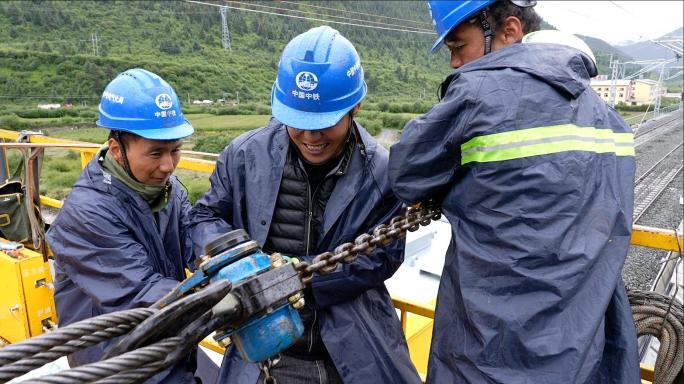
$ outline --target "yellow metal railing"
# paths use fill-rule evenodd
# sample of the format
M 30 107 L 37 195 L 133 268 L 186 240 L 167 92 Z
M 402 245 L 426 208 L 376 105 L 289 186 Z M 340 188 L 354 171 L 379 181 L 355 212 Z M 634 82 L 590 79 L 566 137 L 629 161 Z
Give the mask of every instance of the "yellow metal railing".
M 634 225 L 631 244 L 641 246 L 671 251 L 677 251 L 684 248 L 684 238 L 680 233 L 678 237 L 673 230 L 666 230 L 638 225 Z M 79 151 L 81 155 L 81 164 L 83 169 L 98 150 L 98 148 L 93 148 L 91 143 L 61 139 L 38 135 L 34 135 L 30 137 L 30 142 L 35 143 L 39 143 L 65 145 L 72 145 L 69 147 L 60 147 L 64 149 L 70 149 Z M 215 161 L 200 159 L 183 156 L 178 166 L 179 169 L 189 170 L 206 173 L 212 173 L 215 167 Z M 41 204 L 56 208 L 61 208 L 62 202 L 58 200 L 41 195 Z M 0 139 L 16 140 L 20 133 L 13 131 L 0 129 Z M 183 153 L 195 154 L 199 152 L 185 151 Z M 412 308 L 410 304 L 407 303 L 407 308 Z
M 59 145 L 59 149 L 66 149 L 75 150 L 80 153 L 81 167 L 84 168 L 92 158 L 99 150 L 99 147 L 94 147 L 92 143 L 68 140 L 40 135 L 31 135 L 29 139 L 30 143 L 51 144 Z M 210 160 L 199 159 L 182 156 L 178 166 L 179 169 L 191 170 L 206 173 L 212 173 L 215 166 L 215 162 Z M 46 196 L 40 196 L 41 204 L 55 208 L 61 208 L 63 202 Z M 19 133 L 15 131 L 0 129 L 0 139 L 16 141 L 19 137 Z M 197 152 L 186 151 L 191 154 Z
M 434 305 L 421 304 L 398 298 L 393 298 L 394 307 L 400 312 L 401 324 L 408 341 L 412 359 L 416 363 L 421 362 L 421 366 L 427 363 L 427 355 L 429 351 L 429 340 L 433 321 L 423 322 L 415 329 L 408 330 L 409 314 L 428 319 L 434 319 Z M 634 225 L 631 241 L 632 245 L 641 246 L 675 252 L 684 249 L 684 237 L 672 230 L 666 230 L 638 225 Z M 30 142 L 52 144 L 73 145 L 73 147 L 61 147 L 79 151 L 81 156 L 81 164 L 84 168 L 98 150 L 89 146 L 93 144 L 35 135 L 30 137 Z M 177 168 L 207 173 L 213 172 L 215 165 L 215 161 L 192 158 L 183 156 Z M 40 196 L 41 204 L 56 208 L 61 208 L 63 202 L 46 196 Z M 641 378 L 647 380 L 653 380 L 653 367 L 641 365 Z M 19 136 L 17 132 L 0 129 L 0 139 L 16 140 Z M 206 339 L 201 344 L 217 352 L 221 353 L 225 350 L 212 340 Z M 420 343 L 412 348 L 411 336 L 418 335 Z M 424 369 L 420 375 L 424 379 Z M 426 337 L 428 338 L 427 345 L 425 343 Z M 85 143 L 89 147 L 82 147 Z

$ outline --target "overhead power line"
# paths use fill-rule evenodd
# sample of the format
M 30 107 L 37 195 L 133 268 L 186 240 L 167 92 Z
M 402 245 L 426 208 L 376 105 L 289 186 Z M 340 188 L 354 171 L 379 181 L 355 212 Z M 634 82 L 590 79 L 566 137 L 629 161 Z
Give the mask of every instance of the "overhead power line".
M 217 7 L 224 6 L 233 9 L 264 14 L 300 19 L 315 21 L 333 24 L 346 25 L 366 28 L 404 32 L 422 34 L 429 34 L 434 35 L 433 31 L 412 30 L 410 29 L 376 26 L 353 23 L 330 20 L 301 16 L 277 13 L 260 10 L 244 8 L 227 5 L 222 5 L 213 3 L 209 3 L 195 0 L 185 0 L 186 2 Z
M 308 7 L 315 8 L 330 10 L 337 12 L 355 14 L 382 18 L 408 22 L 425 25 L 427 27 L 432 27 L 432 24 L 430 23 L 420 21 L 405 19 L 381 15 L 377 15 L 368 13 L 353 11 L 335 8 L 319 6 L 310 4 L 303 4 Z M 295 2 L 291 1 L 281 0 L 278 2 L 293 4 L 302 5 L 302 3 Z
M 313 16 L 326 17 L 338 19 L 348 20 L 351 18 L 348 16 L 340 16 L 303 11 L 297 9 L 277 7 L 252 3 L 243 2 L 234 0 L 227 0 L 226 3 L 240 4 L 249 6 L 254 7 L 260 7 L 269 9 L 273 9 L 279 11 L 292 12 L 313 15 Z M 430 29 L 426 29 L 403 25 L 369 20 L 358 20 L 359 22 L 363 22 L 377 24 L 381 26 L 388 27 L 395 27 L 404 29 L 408 29 L 430 33 L 434 32 Z
M 681 48 L 677 50 L 677 47 L 672 45 L 670 41 L 660 39 L 656 40 L 648 38 L 642 35 L 637 32 L 640 38 L 663 47 L 673 52 L 678 58 L 682 56 Z M 618 4 L 614 1 L 608 1 L 613 5 L 632 17 L 636 22 L 642 19 Z M 679 39 L 680 45 L 681 43 L 681 39 Z
M 665 79 L 663 80 L 665 81 L 669 80 L 682 76 L 682 75 L 684 72 L 683 70 L 679 70 L 678 72 L 673 75 L 672 75 Z

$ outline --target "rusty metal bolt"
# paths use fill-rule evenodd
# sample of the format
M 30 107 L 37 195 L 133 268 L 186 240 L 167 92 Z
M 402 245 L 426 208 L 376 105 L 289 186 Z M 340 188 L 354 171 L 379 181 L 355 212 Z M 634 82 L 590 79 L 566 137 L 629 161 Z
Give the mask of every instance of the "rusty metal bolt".
M 296 303 L 299 299 L 303 297 L 302 293 L 300 292 L 297 293 L 293 295 L 288 298 L 288 301 L 292 304 Z
M 286 264 L 287 262 L 282 256 L 281 254 L 276 252 L 277 253 L 274 253 L 269 256 L 269 260 L 272 267 L 273 269 L 278 268 Z
M 211 260 L 211 257 L 210 257 L 206 255 L 203 255 L 196 259 L 195 259 L 194 263 L 196 268 L 202 270 L 203 265 L 207 262 Z
M 224 348 L 227 348 L 232 342 L 231 338 L 227 336 L 219 340 L 217 340 L 218 345 Z
M 296 302 L 292 303 L 292 307 L 296 309 L 300 309 L 304 307 L 305 303 L 305 301 L 304 297 L 299 298 Z

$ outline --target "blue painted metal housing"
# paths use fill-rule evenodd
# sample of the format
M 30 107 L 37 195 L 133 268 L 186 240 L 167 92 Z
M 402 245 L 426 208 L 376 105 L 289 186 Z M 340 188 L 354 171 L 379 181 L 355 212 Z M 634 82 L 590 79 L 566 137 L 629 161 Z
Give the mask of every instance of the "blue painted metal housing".
M 252 362 L 262 361 L 275 355 L 292 345 L 303 334 L 303 324 L 297 311 L 288 302 L 269 313 L 250 321 L 233 332 L 232 337 L 243 359 Z M 216 264 L 210 262 L 213 266 L 224 263 L 229 263 L 212 275 L 210 279 L 213 283 L 220 279 L 226 279 L 235 284 L 258 275 L 269 270 L 271 266 L 269 256 L 258 249 L 242 257 L 238 255 L 241 243 L 214 257 Z
M 244 360 L 251 362 L 255 362 L 262 361 L 273 356 L 282 351 L 290 346 L 302 335 L 304 327 L 298 312 L 290 304 L 285 304 L 271 313 L 262 317 L 252 320 L 234 332 L 233 337 L 233 341 Z
M 234 261 L 220 270 L 211 277 L 210 281 L 214 282 L 221 279 L 225 279 L 230 281 L 234 284 L 268 270 L 270 266 L 269 256 L 260 251 L 256 251 L 256 252 Z

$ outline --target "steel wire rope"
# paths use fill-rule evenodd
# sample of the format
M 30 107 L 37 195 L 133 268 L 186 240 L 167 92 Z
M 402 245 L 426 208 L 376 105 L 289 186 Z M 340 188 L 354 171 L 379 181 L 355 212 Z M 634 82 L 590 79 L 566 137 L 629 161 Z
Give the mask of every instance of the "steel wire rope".
M 422 34 L 429 34 L 434 35 L 434 31 L 426 32 L 428 31 L 420 31 L 385 27 L 364 25 L 362 24 L 351 23 L 329 20 L 314 18 L 292 15 L 281 14 L 259 10 L 236 7 L 233 6 L 210 3 L 194 0 L 185 0 L 185 2 L 218 7 L 226 7 L 232 9 L 240 10 L 264 14 L 287 17 L 328 23 L 353 26 L 365 28 L 377 29 Z
M 190 350 L 213 331 L 226 323 L 234 316 L 238 314 L 239 308 L 235 307 L 229 311 L 218 315 L 211 309 L 207 310 L 181 331 L 179 335 L 174 337 L 170 337 L 164 340 L 174 339 L 183 340 L 175 345 L 163 358 L 135 367 L 131 366 L 116 373 L 104 375 L 94 383 L 103 384 L 112 384 L 137 383 L 148 378 L 178 362 L 191 351 Z M 140 350 L 136 348 L 133 352 Z M 118 357 L 127 356 L 125 354 Z
M 654 373 L 654 384 L 672 384 L 680 373 L 684 364 L 684 326 L 682 322 L 684 315 L 683 305 L 674 299 L 679 288 L 676 283 L 675 293 L 672 298 L 650 291 L 628 291 L 628 295 L 638 336 L 649 335 L 656 337 L 660 342 L 659 350 L 657 355 Z
M 102 315 L 75 323 L 10 346 L 0 349 L 0 381 L 8 380 L 19 376 L 58 358 L 103 341 L 125 334 L 158 310 L 147 308 L 137 308 L 129 310 Z
M 204 312 L 209 309 L 229 293 L 232 287 L 231 281 L 226 280 L 219 280 L 203 288 L 199 291 L 178 299 L 147 318 L 139 324 L 122 340 L 105 354 L 104 359 L 124 353 L 139 346 L 146 341 L 156 337 L 162 338 L 164 334 L 177 331 L 179 327 L 183 327 L 190 322 L 190 317 L 196 317 L 195 312 Z M 152 308 L 156 308 L 158 305 L 154 304 Z
M 154 315 L 162 315 L 166 309 L 168 313 L 155 320 L 168 318 L 179 313 L 179 307 L 189 312 L 200 310 L 204 313 L 199 316 L 193 314 L 191 323 L 185 327 L 175 336 L 168 337 L 149 345 L 140 347 L 134 344 L 137 349 L 120 354 L 111 358 L 62 372 L 58 374 L 29 381 L 29 383 L 54 384 L 77 383 L 132 383 L 147 379 L 158 372 L 180 361 L 196 344 L 231 317 L 237 314 L 237 307 L 232 311 L 215 317 L 211 306 L 221 299 L 231 287 L 230 282 L 223 280 L 212 284 L 204 290 L 185 297 L 178 301 L 179 305 L 171 305 L 159 311 L 151 311 L 152 315 L 147 317 L 147 320 L 154 319 Z M 194 299 L 198 302 L 188 305 L 188 299 Z
M 253 3 L 249 3 L 235 0 L 226 0 L 226 3 L 231 3 L 247 5 L 255 7 L 259 7 L 277 10 L 280 11 L 286 11 L 299 13 L 308 14 L 321 17 L 329 17 L 333 18 L 349 20 L 351 18 L 347 16 L 339 16 L 327 14 L 304 11 L 299 10 L 291 8 L 283 8 Z M 431 29 L 427 29 L 409 26 L 405 25 L 382 22 L 369 20 L 357 20 L 359 21 L 382 25 L 385 26 L 406 28 L 410 28 L 414 30 L 427 32 L 434 33 Z
M 183 343 L 183 339 L 179 336 L 167 338 L 153 344 L 143 347 L 109 359 L 63 371 L 58 373 L 30 380 L 25 383 L 34 384 L 71 384 L 90 383 L 125 372 L 132 371 L 140 372 L 138 368 L 146 367 L 160 369 L 163 365 L 166 359 L 179 345 Z M 151 369 L 144 370 L 149 374 Z
M 320 6 L 309 4 L 293 2 L 294 1 L 279 0 L 279 2 L 284 3 L 296 4 L 301 5 L 306 5 L 307 7 L 324 9 L 331 10 L 336 12 L 356 14 L 376 17 L 396 20 L 401 21 L 405 21 L 424 25 L 428 27 L 433 27 L 432 23 L 414 20 L 398 18 L 394 17 L 374 14 L 347 10 Z
M 638 336 L 647 335 L 655 336 L 660 343 L 654 371 L 653 384 L 670 384 L 679 378 L 681 380 L 684 376 L 684 306 L 676 300 L 679 289 L 679 275 L 676 270 L 675 263 L 675 288 L 671 298 L 651 291 L 628 291 L 627 294 L 633 314 Z M 684 260 L 681 242 L 677 241 L 677 245 L 679 262 L 684 266 Z M 674 228 L 675 236 L 679 237 L 677 228 Z M 666 301 L 667 309 L 663 311 Z

